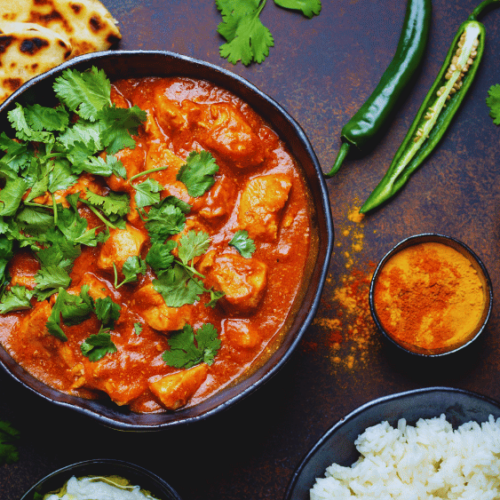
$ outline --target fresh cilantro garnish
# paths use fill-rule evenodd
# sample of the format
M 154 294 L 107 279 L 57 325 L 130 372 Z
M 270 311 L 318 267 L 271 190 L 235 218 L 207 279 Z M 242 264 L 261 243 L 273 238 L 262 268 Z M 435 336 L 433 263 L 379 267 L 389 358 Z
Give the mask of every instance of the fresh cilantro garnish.
M 12 311 L 19 310 L 23 310 L 30 309 L 31 305 L 30 300 L 33 295 L 31 291 L 22 286 L 15 285 L 9 290 L 3 294 L 0 304 L 0 314 L 5 314 Z
M 146 264 L 144 260 L 137 256 L 128 257 L 122 267 L 122 272 L 125 278 L 122 282 L 118 284 L 118 272 L 116 267 L 113 262 L 114 272 L 114 282 L 115 290 L 119 288 L 123 285 L 129 283 L 135 283 L 138 279 L 138 274 L 146 274 Z
M 0 421 L 0 465 L 10 464 L 18 461 L 19 455 L 17 448 L 17 444 L 19 440 L 20 434 L 8 421 Z
M 184 229 L 185 221 L 185 214 L 182 209 L 176 204 L 171 203 L 172 199 L 166 198 L 151 207 L 150 211 L 148 212 L 145 226 L 148 231 L 152 243 L 163 242 L 169 237 L 179 233 Z
M 192 230 L 186 234 L 181 236 L 179 242 L 178 254 L 181 261 L 186 267 L 196 257 L 203 255 L 207 250 L 210 244 L 210 238 L 208 234 L 202 231 L 196 232 Z
M 211 366 L 221 346 L 221 342 L 217 335 L 217 331 L 213 325 L 208 323 L 199 328 L 195 334 L 191 325 L 185 325 L 183 330 L 172 333 L 168 340 L 170 350 L 163 352 L 163 361 L 169 366 L 177 368 L 190 368 L 201 363 L 206 363 Z
M 500 125 L 500 84 L 496 84 L 491 87 L 488 92 L 489 96 L 486 100 L 486 102 L 490 109 L 490 115 L 493 119 L 496 125 Z
M 248 232 L 245 230 L 238 230 L 228 244 L 236 248 L 241 255 L 245 258 L 250 258 L 256 249 L 254 241 L 248 237 Z
M 137 207 L 141 208 L 147 206 L 154 205 L 160 202 L 160 192 L 165 188 L 155 180 L 150 178 L 145 181 L 141 183 L 136 184 L 133 186 L 136 191 L 135 196 L 135 200 Z
M 108 330 L 101 330 L 96 334 L 92 334 L 81 344 L 80 348 L 83 355 L 89 358 L 92 363 L 98 361 L 107 354 L 112 354 L 118 350 L 112 340 Z
M 115 303 L 110 297 L 106 297 L 103 299 L 98 297 L 95 303 L 95 312 L 98 318 L 102 323 L 106 327 L 112 328 L 115 322 L 119 317 L 121 308 L 119 304 Z
M 259 17 L 268 0 L 240 0 L 236 2 L 232 0 L 216 0 L 216 5 L 222 16 L 222 21 L 217 28 L 218 33 L 228 41 L 220 47 L 220 55 L 235 65 L 240 59 L 244 65 L 248 65 L 252 62 L 262 63 L 269 54 L 269 48 L 274 46 L 274 40 L 270 31 L 261 22 Z M 281 7 L 301 11 L 308 19 L 321 12 L 321 0 L 275 0 L 275 3 Z
M 191 151 L 184 165 L 182 165 L 175 179 L 180 181 L 186 186 L 188 193 L 191 197 L 201 197 L 206 191 L 212 187 L 215 182 L 214 175 L 219 169 L 212 154 L 206 151 L 197 152 Z
M 176 262 L 172 267 L 161 273 L 158 279 L 152 281 L 153 286 L 156 291 L 162 295 L 165 302 L 168 307 L 180 307 L 186 304 L 194 304 L 206 290 L 200 281 L 192 277 L 192 273 Z
M 59 289 L 57 298 L 47 322 L 46 326 L 48 330 L 52 335 L 61 340 L 66 341 L 67 337 L 61 327 L 61 317 L 64 321 L 69 326 L 78 324 L 86 320 L 94 309 L 94 305 L 93 300 L 88 293 L 89 287 L 84 284 L 79 295 L 75 295 L 71 294 L 61 287 Z
M 60 288 L 66 288 L 71 284 L 71 279 L 68 273 L 64 268 L 57 265 L 51 265 L 49 266 L 42 266 L 35 276 L 36 285 L 35 290 L 38 300 L 44 300 L 55 292 Z
M 136 335 L 140 335 L 142 333 L 143 327 L 140 322 L 136 322 L 135 324 L 134 322 L 134 332 Z
M 165 243 L 156 242 L 152 245 L 146 257 L 146 263 L 150 265 L 154 271 L 158 274 L 162 271 L 170 268 L 174 261 L 174 255 L 170 252 L 177 247 L 177 243 L 173 240 L 169 240 Z

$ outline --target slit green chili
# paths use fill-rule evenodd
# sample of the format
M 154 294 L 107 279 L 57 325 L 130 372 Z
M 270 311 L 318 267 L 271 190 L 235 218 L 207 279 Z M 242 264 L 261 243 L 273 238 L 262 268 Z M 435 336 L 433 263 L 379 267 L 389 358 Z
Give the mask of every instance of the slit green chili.
M 500 6 L 500 0 L 484 0 L 474 11 L 465 22 L 461 24 L 435 82 L 423 102 L 402 144 L 396 153 L 388 170 L 383 178 L 362 206 L 360 212 L 365 213 L 377 207 L 389 199 L 402 188 L 412 174 L 432 152 L 445 133 L 474 79 L 484 52 L 485 34 L 484 25 L 476 20 L 489 7 Z
M 376 142 L 385 127 L 400 96 L 411 80 L 421 61 L 426 48 L 431 18 L 431 0 L 408 0 L 405 17 L 402 30 L 395 55 L 381 78 L 380 82 L 365 103 L 342 129 L 341 134 L 342 145 L 333 167 L 326 177 L 331 177 L 338 171 L 352 146 L 363 152 L 371 148 Z

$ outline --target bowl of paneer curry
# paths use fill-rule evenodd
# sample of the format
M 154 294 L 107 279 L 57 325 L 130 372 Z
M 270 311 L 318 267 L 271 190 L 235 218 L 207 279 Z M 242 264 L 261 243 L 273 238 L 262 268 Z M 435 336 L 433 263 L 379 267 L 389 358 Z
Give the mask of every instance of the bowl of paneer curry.
M 82 56 L 28 82 L 0 107 L 1 130 L 0 191 L 0 362 L 4 369 L 24 386 L 60 406 L 72 408 L 114 428 L 126 430 L 154 430 L 207 417 L 248 395 L 274 374 L 289 358 L 317 309 L 334 240 L 328 197 L 318 161 L 304 132 L 278 104 L 243 78 L 210 64 L 164 51 L 107 52 Z

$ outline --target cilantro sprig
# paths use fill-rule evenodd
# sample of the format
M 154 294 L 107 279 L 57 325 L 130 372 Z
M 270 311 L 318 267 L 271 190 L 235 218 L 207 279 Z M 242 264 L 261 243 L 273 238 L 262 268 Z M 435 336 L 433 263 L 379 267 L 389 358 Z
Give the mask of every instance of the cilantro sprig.
M 269 49 L 274 46 L 274 39 L 268 28 L 263 25 L 260 19 L 260 15 L 266 4 L 267 0 L 240 0 L 236 3 L 232 0 L 216 0 L 216 5 L 221 13 L 222 21 L 217 28 L 218 33 L 227 41 L 220 48 L 220 55 L 233 64 L 241 60 L 244 65 L 248 65 L 253 62 L 262 63 L 269 54 Z M 274 0 L 277 6 L 299 11 L 309 19 L 321 12 L 321 0 Z
M 496 84 L 491 87 L 488 92 L 488 96 L 486 102 L 490 109 L 490 116 L 493 118 L 495 125 L 500 125 L 500 84 Z
M 97 334 L 93 334 L 86 338 L 84 342 L 80 345 L 80 349 L 83 355 L 89 358 L 92 363 L 100 360 L 107 354 L 111 354 L 118 351 L 117 350 L 116 346 L 111 339 L 111 336 L 108 329 L 101 329 Z
M 185 164 L 181 166 L 177 175 L 176 179 L 180 181 L 186 186 L 188 193 L 191 197 L 199 197 L 212 187 L 215 182 L 214 174 L 219 171 L 219 167 L 216 163 L 212 154 L 206 151 L 196 152 L 198 151 L 191 151 L 186 160 Z
M 229 244 L 230 245 L 237 249 L 240 254 L 245 258 L 251 258 L 256 249 L 255 243 L 252 239 L 248 237 L 248 232 L 245 230 L 238 230 L 234 235 Z
M 169 366 L 187 369 L 192 367 L 201 363 L 206 363 L 211 366 L 221 346 L 221 341 L 217 335 L 217 331 L 212 324 L 208 323 L 199 328 L 195 333 L 190 325 L 185 325 L 183 330 L 175 332 L 169 337 L 168 342 L 170 349 L 164 352 L 162 356 L 165 363 Z

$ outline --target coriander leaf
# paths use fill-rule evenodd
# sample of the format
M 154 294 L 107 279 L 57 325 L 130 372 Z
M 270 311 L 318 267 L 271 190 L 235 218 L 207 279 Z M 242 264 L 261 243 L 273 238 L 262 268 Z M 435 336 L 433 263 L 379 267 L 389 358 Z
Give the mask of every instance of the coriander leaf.
M 210 293 L 210 301 L 204 305 L 207 307 L 211 307 L 214 308 L 216 305 L 218 300 L 225 296 L 225 292 L 220 291 L 216 291 L 212 289 L 208 290 Z
M 169 237 L 179 233 L 184 229 L 186 217 L 179 207 L 166 203 L 162 200 L 159 204 L 152 207 L 149 212 L 145 226 L 148 231 L 152 243 L 163 242 Z
M 284 8 L 296 10 L 300 10 L 305 17 L 311 18 L 315 15 L 319 15 L 321 11 L 322 6 L 320 0 L 274 0 L 277 5 Z
M 103 144 L 109 154 L 114 154 L 123 149 L 128 148 L 135 149 L 135 140 L 131 137 L 138 134 L 138 128 L 147 118 L 147 114 L 137 106 L 130 108 L 119 108 L 114 105 L 111 107 L 102 109 L 97 116 L 103 123 L 103 130 L 101 136 Z
M 19 461 L 19 454 L 16 446 L 19 439 L 20 433 L 7 421 L 0 421 L 0 465 L 9 464 Z
M 223 21 L 218 26 L 217 31 L 229 42 L 224 44 L 220 48 L 220 55 L 225 58 L 230 62 L 234 64 L 241 60 L 244 65 L 248 65 L 253 61 L 259 63 L 263 62 L 269 54 L 269 48 L 275 45 L 271 32 L 261 23 L 259 16 L 266 3 L 266 0 L 257 1 L 253 0 L 242 0 L 234 4 L 232 11 L 228 13 L 227 3 L 223 3 L 222 14 Z M 221 2 L 217 2 L 218 7 Z
M 186 234 L 181 236 L 179 243 L 178 255 L 183 264 L 188 264 L 195 257 L 200 256 L 206 252 L 210 244 L 210 238 L 208 234 L 202 231 L 198 232 L 191 230 Z
M 80 119 L 57 138 L 58 143 L 65 147 L 68 153 L 70 153 L 74 145 L 79 142 L 85 145 L 86 148 L 94 154 L 103 149 L 101 136 L 104 129 L 104 125 L 101 121 L 95 122 L 91 122 L 86 120 Z
M 111 191 L 105 196 L 98 195 L 87 189 L 85 193 L 86 202 L 100 209 L 105 215 L 109 216 L 116 215 L 122 217 L 128 214 L 130 210 L 130 197 L 125 193 L 119 193 Z
M 221 345 L 221 341 L 217 337 L 217 331 L 212 324 L 205 324 L 198 330 L 195 335 L 190 325 L 185 325 L 183 330 L 172 333 L 168 341 L 170 350 L 164 352 L 162 357 L 165 363 L 169 366 L 187 369 L 201 363 L 205 363 L 212 365 Z
M 64 106 L 59 106 L 56 108 L 45 107 L 38 104 L 30 105 L 25 107 L 25 112 L 26 120 L 33 130 L 38 131 L 46 130 L 47 131 L 63 131 L 68 127 L 69 121 L 69 114 Z
M 188 193 L 191 197 L 201 197 L 206 191 L 212 187 L 215 182 L 214 175 L 219 169 L 212 154 L 206 151 L 197 152 L 192 150 L 186 160 L 185 164 L 181 166 L 177 175 L 176 179 L 180 181 L 186 186 Z
M 179 208 L 181 212 L 185 214 L 189 214 L 192 208 L 190 204 L 186 202 L 183 201 L 175 196 L 171 195 L 169 195 L 163 199 L 161 203 L 165 205 L 170 205 Z
M 98 298 L 95 303 L 95 310 L 97 317 L 102 323 L 106 327 L 113 327 L 115 322 L 120 316 L 120 312 L 121 308 L 119 304 L 115 303 L 110 297 L 103 298 Z
M 140 335 L 142 333 L 143 327 L 140 322 L 136 322 L 135 324 L 134 322 L 134 332 L 136 335 Z
M 245 230 L 238 230 L 228 244 L 236 248 L 241 255 L 245 258 L 250 258 L 256 249 L 254 241 L 248 237 L 248 232 Z
M 146 206 L 153 205 L 159 203 L 160 199 L 160 192 L 165 188 L 155 180 L 150 178 L 145 181 L 141 183 L 136 184 L 133 186 L 136 191 L 135 196 L 135 200 L 137 207 L 141 208 Z
M 88 357 L 91 362 L 95 362 L 101 359 L 107 354 L 111 354 L 117 351 L 115 344 L 111 341 L 111 335 L 106 331 L 100 331 L 99 333 L 90 335 L 80 346 L 82 354 L 87 357 Z
M 68 69 L 63 72 L 62 76 L 56 78 L 53 87 L 57 97 L 72 111 L 76 111 L 82 118 L 95 121 L 99 112 L 106 106 L 111 106 L 110 94 L 111 90 L 111 85 L 103 70 L 98 70 L 95 66 L 89 70 L 84 72 Z
M 168 269 L 160 275 L 158 279 L 153 280 L 153 286 L 156 291 L 162 295 L 168 307 L 180 307 L 186 304 L 193 304 L 199 300 L 199 296 L 205 292 L 203 285 L 198 280 L 191 278 L 191 273 L 187 271 L 184 267 L 174 263 L 174 266 Z
M 8 239 L 4 236 L 0 236 L 0 292 L 2 292 L 9 279 L 7 268 L 8 264 L 10 260 L 14 254 L 13 250 L 14 246 L 13 241 Z
M 117 284 L 117 279 L 115 279 L 115 287 L 116 289 L 120 288 L 123 284 L 135 282 L 138 280 L 138 274 L 146 274 L 146 264 L 144 260 L 137 256 L 132 256 L 128 257 L 122 267 L 122 272 L 125 278 L 120 284 Z
M 26 119 L 25 112 L 25 108 L 18 103 L 16 103 L 16 108 L 8 112 L 7 116 L 9 121 L 16 132 L 16 137 L 23 141 L 48 142 L 54 142 L 54 136 L 50 133 L 37 131 L 30 127 Z
M 0 149 L 6 153 L 1 160 L 16 172 L 19 172 L 20 168 L 29 164 L 34 157 L 34 152 L 28 143 L 19 143 L 9 138 L 3 131 L 0 137 Z
M 70 163 L 64 159 L 57 159 L 54 163 L 53 168 L 49 175 L 48 183 L 48 190 L 50 193 L 54 193 L 59 190 L 65 190 L 67 189 L 77 182 L 78 178 L 77 176 L 72 174 Z
M 157 274 L 162 271 L 168 269 L 172 264 L 174 260 L 174 257 L 171 252 L 177 245 L 176 241 L 168 240 L 165 244 L 158 242 L 154 243 L 151 247 L 146 257 L 146 263 L 150 265 Z
M 7 181 L 5 187 L 0 192 L 0 216 L 11 216 L 15 214 L 28 187 L 28 183 L 22 178 L 19 177 L 15 179 Z
M 34 293 L 27 289 L 23 286 L 14 285 L 10 290 L 3 294 L 0 304 L 0 314 L 5 314 L 12 311 L 19 310 L 24 310 L 32 308 L 30 300 Z
M 486 102 L 490 109 L 490 116 L 493 118 L 495 125 L 500 125 L 500 83 L 495 85 L 491 86 L 488 92 L 489 96 L 486 100 Z
M 68 293 L 63 287 L 59 288 L 57 298 L 47 322 L 46 326 L 50 334 L 63 341 L 67 341 L 67 337 L 61 327 L 61 317 L 67 325 L 76 325 L 86 320 L 94 309 L 94 304 L 92 299 L 88 293 L 89 285 L 84 285 L 81 289 L 79 296 Z
M 60 287 L 66 288 L 71 284 L 71 279 L 66 270 L 62 267 L 55 265 L 43 266 L 35 275 L 36 288 L 36 292 L 50 289 L 54 289 L 52 293 L 54 293 Z

